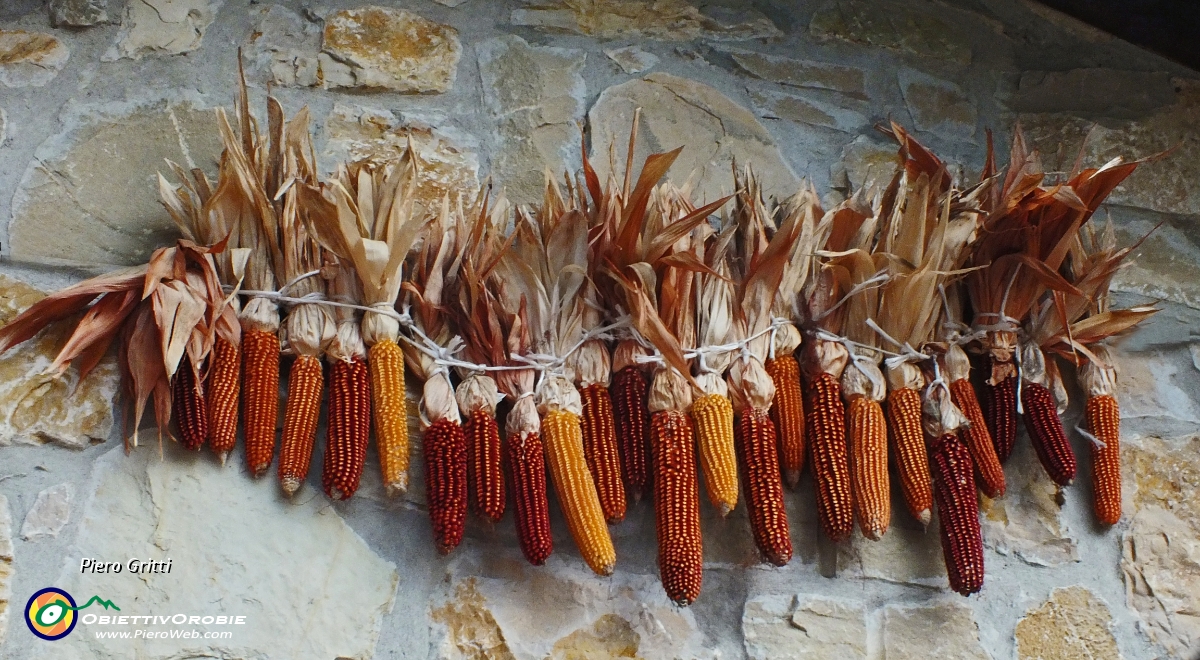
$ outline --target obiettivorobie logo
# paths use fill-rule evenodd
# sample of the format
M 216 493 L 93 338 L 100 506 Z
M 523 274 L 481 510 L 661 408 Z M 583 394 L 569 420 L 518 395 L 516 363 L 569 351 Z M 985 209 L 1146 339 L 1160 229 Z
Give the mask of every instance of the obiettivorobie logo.
M 94 595 L 86 604 L 77 607 L 73 597 L 64 590 L 51 587 L 36 592 L 29 600 L 25 609 L 25 622 L 32 633 L 42 639 L 52 641 L 60 639 L 71 633 L 78 621 L 77 612 L 94 604 L 100 605 L 106 609 L 121 610 L 113 602 Z

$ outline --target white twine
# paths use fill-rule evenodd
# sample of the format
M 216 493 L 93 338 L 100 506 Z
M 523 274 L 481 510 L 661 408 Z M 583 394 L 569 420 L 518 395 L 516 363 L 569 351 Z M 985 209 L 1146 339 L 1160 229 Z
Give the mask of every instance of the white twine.
M 1107 448 L 1107 444 L 1091 433 L 1076 425 L 1075 429 L 1080 435 L 1093 443 L 1097 448 L 1102 449 Z
M 921 362 L 931 357 L 918 351 L 906 342 L 901 342 L 892 337 L 885 331 L 871 318 L 867 318 L 865 322 L 867 326 L 873 330 L 887 341 L 900 349 L 899 353 L 893 354 L 893 356 L 886 359 L 885 363 L 889 369 L 894 369 L 905 363 L 912 363 Z
M 882 269 L 870 278 L 854 286 L 834 305 L 817 316 L 813 321 L 820 321 L 836 310 L 849 300 L 855 295 L 867 290 L 881 287 L 889 281 L 892 276 Z
M 875 367 L 875 361 L 866 355 L 855 350 L 856 348 L 867 349 L 885 355 L 898 355 L 888 351 L 843 337 L 824 330 L 819 330 L 816 334 L 816 338 L 825 341 L 842 344 L 847 350 L 849 358 L 859 370 L 871 381 L 872 385 L 880 391 L 886 391 L 886 384 L 878 369 L 867 369 L 863 368 L 864 363 Z
M 772 317 L 770 326 L 742 340 L 718 345 L 703 346 L 688 350 L 683 353 L 684 360 L 696 360 L 699 367 L 703 373 L 717 373 L 707 366 L 706 356 L 739 352 L 739 357 L 745 361 L 754 356 L 749 350 L 749 344 L 765 335 L 770 335 L 771 348 L 768 355 L 768 359 L 774 359 L 774 342 L 778 329 L 791 322 L 787 319 L 779 317 Z M 657 366 L 666 366 L 666 362 L 660 351 L 650 345 L 654 353 L 650 355 L 638 355 L 633 358 L 637 364 L 653 364 Z

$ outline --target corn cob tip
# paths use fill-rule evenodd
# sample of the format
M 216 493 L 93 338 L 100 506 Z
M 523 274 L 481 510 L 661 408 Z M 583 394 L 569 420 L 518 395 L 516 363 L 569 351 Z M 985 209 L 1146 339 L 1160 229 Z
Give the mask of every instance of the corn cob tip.
M 790 490 L 795 490 L 798 484 L 800 476 L 800 470 L 786 470 L 784 473 L 785 482 Z
M 869 528 L 862 529 L 863 536 L 869 540 L 874 541 L 879 541 L 887 529 Z
M 230 451 L 222 451 L 217 453 L 218 460 L 223 468 L 224 467 L 228 458 Z
M 718 507 L 718 511 L 721 517 L 726 517 L 730 513 L 731 513 L 734 507 L 727 503 L 721 503 Z
M 289 476 L 281 477 L 280 482 L 285 495 L 289 497 L 293 496 L 299 489 L 301 485 L 301 481 L 295 477 Z
M 391 483 L 385 484 L 385 494 L 389 497 L 401 497 L 405 495 L 408 489 L 407 478 Z
M 919 512 L 916 517 L 921 524 L 926 527 L 930 524 L 931 520 L 931 510 L 927 508 Z

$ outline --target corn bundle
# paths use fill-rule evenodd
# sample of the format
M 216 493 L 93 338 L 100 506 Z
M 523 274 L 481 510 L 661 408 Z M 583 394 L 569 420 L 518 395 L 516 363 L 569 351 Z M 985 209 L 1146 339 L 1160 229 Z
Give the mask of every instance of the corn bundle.
M 403 354 L 398 344 L 400 325 L 393 308 L 400 293 L 404 261 L 426 224 L 423 209 L 415 209 L 413 198 L 416 176 L 415 156 L 410 146 L 403 157 L 383 164 L 363 160 L 343 166 L 323 188 L 322 195 L 333 212 L 314 214 L 312 218 L 322 244 L 353 268 L 361 291 L 361 304 L 372 309 L 362 314 L 360 338 L 367 350 L 366 365 L 369 380 L 369 407 L 374 416 L 376 441 L 385 491 L 391 496 L 407 492 L 409 454 Z M 359 411 L 367 417 L 357 424 L 369 424 L 370 416 L 365 408 Z M 354 386 L 356 395 L 362 396 L 361 381 Z M 353 372 L 360 374 L 361 368 L 356 365 Z M 344 330 L 339 323 L 339 339 Z

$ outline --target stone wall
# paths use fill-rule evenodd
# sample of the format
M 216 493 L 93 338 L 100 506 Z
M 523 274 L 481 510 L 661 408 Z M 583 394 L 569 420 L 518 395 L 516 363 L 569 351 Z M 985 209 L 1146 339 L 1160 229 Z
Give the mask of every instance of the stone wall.
M 797 557 L 782 569 L 759 565 L 742 508 L 723 521 L 704 503 L 705 579 L 701 600 L 682 611 L 666 602 L 656 576 L 653 519 L 645 502 L 612 530 L 620 558 L 615 576 L 601 580 L 586 570 L 554 510 L 556 552 L 546 567 L 531 568 L 522 561 L 509 518 L 491 529 L 472 520 L 465 543 L 447 559 L 435 555 L 417 481 L 410 500 L 385 499 L 372 454 L 358 495 L 347 503 L 328 503 L 314 478 L 295 500 L 285 501 L 272 479 L 250 480 L 238 455 L 225 467 L 144 434 L 141 448 L 123 455 L 115 365 L 106 362 L 83 382 L 42 376 L 62 335 L 54 331 L 0 357 L 0 656 L 7 658 L 839 658 L 1195 658 L 1200 646 L 1200 346 L 1193 333 L 1200 316 L 1200 75 L 1023 0 L 755 0 L 690 4 L 688 0 L 378 0 L 385 8 L 344 0 L 7 0 L 0 7 L 0 322 L 42 294 L 97 270 L 138 262 L 174 232 L 156 200 L 156 174 L 166 159 L 212 172 L 218 147 L 211 108 L 232 103 L 240 47 L 257 108 L 270 84 L 289 114 L 310 106 L 322 166 L 415 139 L 427 163 L 430 198 L 490 176 L 518 202 L 537 199 L 544 171 L 578 167 L 578 124 L 585 123 L 600 168 L 611 140 L 623 141 L 635 107 L 643 107 L 640 152 L 686 146 L 671 175 L 696 173 L 698 190 L 711 199 L 730 187 L 729 162 L 753 162 L 770 193 L 787 195 L 802 177 L 836 197 L 884 170 L 893 152 L 871 125 L 893 118 L 971 177 L 981 167 L 988 128 L 1004 146 L 1018 120 L 1042 150 L 1049 169 L 1069 169 L 1081 147 L 1089 162 L 1169 151 L 1118 187 L 1108 211 L 1125 242 L 1159 226 L 1116 281 L 1124 302 L 1162 301 L 1163 312 L 1120 346 L 1126 515 L 1112 530 L 1093 525 L 1086 467 L 1076 485 L 1056 492 L 1023 439 L 1009 465 L 1007 496 L 983 505 L 988 579 L 982 594 L 966 599 L 948 592 L 937 539 L 895 506 L 893 527 L 883 540 L 830 545 L 817 534 L 811 479 L 787 496 Z M 30 593 L 50 585 L 111 599 L 131 612 L 247 615 L 231 640 L 97 640 L 82 627 L 62 642 L 42 642 L 26 631 L 21 610 Z M 79 575 L 80 558 L 173 558 L 170 575 Z M 1065 425 L 1080 423 L 1077 390 Z M 1086 457 L 1087 441 L 1072 432 L 1076 452 Z

